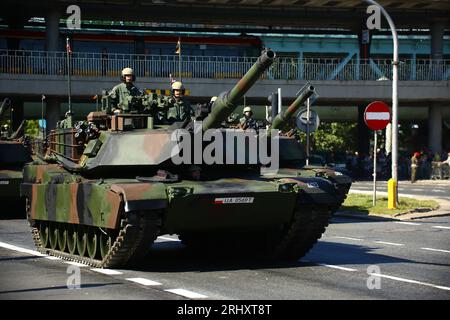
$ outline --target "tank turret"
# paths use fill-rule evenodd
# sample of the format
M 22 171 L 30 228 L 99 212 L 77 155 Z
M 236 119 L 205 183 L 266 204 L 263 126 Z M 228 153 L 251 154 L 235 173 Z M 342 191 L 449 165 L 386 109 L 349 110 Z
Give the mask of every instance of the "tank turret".
M 319 166 L 305 166 L 304 164 L 306 157 L 305 146 L 294 138 L 288 135 L 280 137 L 280 163 L 282 167 L 277 173 L 282 176 L 288 176 L 310 178 L 323 178 L 330 181 L 337 189 L 337 197 L 338 201 L 332 207 L 333 212 L 337 210 L 345 200 L 351 186 L 352 181 L 350 177 L 329 167 Z M 300 90 L 298 96 L 284 112 L 277 115 L 272 122 L 272 129 L 294 129 L 290 120 L 307 99 L 316 95 L 315 88 L 308 83 Z
M 240 100 L 250 88 L 271 65 L 273 62 L 276 56 L 275 52 L 271 50 L 265 50 L 255 63 L 249 70 L 230 91 L 225 92 L 219 95 L 212 105 L 211 112 L 202 123 L 203 130 L 207 130 L 213 128 L 218 128 L 223 120 L 224 122 L 232 113 L 236 108 Z

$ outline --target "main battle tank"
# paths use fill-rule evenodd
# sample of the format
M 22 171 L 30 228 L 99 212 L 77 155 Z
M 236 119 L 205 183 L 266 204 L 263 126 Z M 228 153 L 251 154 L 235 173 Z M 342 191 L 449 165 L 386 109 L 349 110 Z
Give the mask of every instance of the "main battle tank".
M 305 150 L 305 146 L 295 139 L 293 135 L 286 134 L 281 138 L 285 140 L 281 148 L 284 149 L 280 154 L 280 167 L 278 174 L 283 176 L 306 177 L 310 178 L 315 177 L 325 178 L 335 185 L 337 192 L 338 202 L 332 207 L 333 211 L 337 211 L 347 197 L 352 181 L 350 177 L 338 171 L 333 170 L 333 168 L 326 166 L 303 165 L 306 158 Z M 292 127 L 292 121 L 294 116 L 307 99 L 315 94 L 313 86 L 307 84 L 297 97 L 286 110 L 275 117 L 272 123 L 272 129 L 284 130 L 286 132 L 297 129 Z
M 20 134 L 23 128 L 23 124 L 12 134 L 7 126 L 3 127 L 2 128 L 0 140 L 0 202 L 2 203 L 2 207 L 9 210 L 8 214 L 23 211 L 25 202 L 20 196 L 20 185 L 23 177 L 22 170 L 25 163 L 32 161 L 30 149 L 25 138 Z M 10 100 L 5 97 L 0 108 L 0 119 L 2 119 L 10 107 Z
M 338 201 L 335 185 L 320 177 L 282 177 L 271 174 L 262 174 L 263 162 L 252 157 L 252 149 L 242 130 L 221 128 L 221 124 L 234 110 L 243 96 L 275 59 L 275 52 L 268 50 L 263 53 L 252 67 L 232 89 L 219 95 L 204 122 L 186 121 L 169 125 L 158 125 L 150 116 L 156 113 L 108 115 L 102 112 L 90 113 L 87 121 L 72 128 L 52 130 L 50 137 L 46 164 L 29 164 L 25 167 L 22 193 L 27 199 L 27 214 L 38 251 L 98 267 L 117 267 L 134 263 L 144 256 L 158 235 L 177 234 L 187 245 L 220 244 L 226 247 L 244 248 L 267 257 L 297 259 L 303 256 L 323 233 L 331 213 L 331 209 Z M 216 159 L 211 163 L 204 155 L 208 153 Z M 242 141 L 229 148 L 226 142 Z M 201 134 L 209 135 L 209 140 L 205 138 L 196 141 Z M 258 137 L 257 133 L 247 132 L 249 138 Z M 222 145 L 214 144 L 223 137 Z M 192 140 L 194 144 L 179 145 Z

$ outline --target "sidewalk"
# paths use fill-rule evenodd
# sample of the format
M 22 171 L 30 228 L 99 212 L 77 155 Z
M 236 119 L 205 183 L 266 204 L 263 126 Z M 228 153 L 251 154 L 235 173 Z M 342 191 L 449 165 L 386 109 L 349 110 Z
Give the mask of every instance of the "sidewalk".
M 407 197 L 422 200 L 435 200 L 440 205 L 436 210 L 418 208 L 413 212 L 403 214 L 399 214 L 391 216 L 387 215 L 368 214 L 364 212 L 356 213 L 358 212 L 340 211 L 336 212 L 336 216 L 343 216 L 366 219 L 373 220 L 409 220 L 426 218 L 431 217 L 446 216 L 450 216 L 450 201 L 447 199 L 436 197 L 422 196 L 410 194 L 406 194 L 402 192 L 399 197 Z M 449 185 L 449 195 L 450 193 L 450 180 L 419 180 L 412 185 L 418 186 L 423 185 Z M 349 193 L 372 195 L 372 191 L 354 189 L 350 189 Z M 399 181 L 398 186 L 407 185 L 411 185 L 411 181 Z M 377 196 L 388 196 L 387 192 L 377 190 Z

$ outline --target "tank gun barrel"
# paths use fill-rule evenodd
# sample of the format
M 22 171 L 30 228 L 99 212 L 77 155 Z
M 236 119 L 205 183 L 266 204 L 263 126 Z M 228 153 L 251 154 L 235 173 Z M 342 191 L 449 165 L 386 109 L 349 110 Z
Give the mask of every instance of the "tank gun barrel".
M 227 119 L 227 118 L 236 108 L 239 101 L 251 87 L 270 66 L 273 62 L 276 56 L 275 52 L 271 50 L 265 50 L 255 63 L 231 90 L 220 95 L 213 104 L 211 113 L 207 116 L 203 122 L 203 130 L 219 127 L 221 122 Z
M 303 105 L 306 100 L 312 96 L 316 94 L 314 87 L 312 85 L 306 84 L 300 91 L 297 98 L 295 100 L 284 112 L 280 112 L 275 118 L 272 123 L 271 129 L 281 129 L 288 124 L 292 116 L 297 112 L 301 105 Z

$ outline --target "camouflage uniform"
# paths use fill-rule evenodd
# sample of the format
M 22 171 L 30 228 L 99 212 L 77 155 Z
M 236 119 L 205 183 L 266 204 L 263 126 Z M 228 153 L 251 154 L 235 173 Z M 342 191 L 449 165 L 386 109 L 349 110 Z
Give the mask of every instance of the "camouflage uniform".
M 138 100 L 132 98 L 142 96 L 142 92 L 135 86 L 131 83 L 127 84 L 126 83 L 122 83 L 117 85 L 110 91 L 108 95 L 112 103 L 112 108 L 108 113 L 114 112 L 115 109 L 120 109 L 123 113 L 127 113 L 135 111 L 140 111 L 140 107 L 138 104 Z
M 241 128 L 245 130 L 246 129 L 256 129 L 257 127 L 256 119 L 255 121 L 252 117 L 248 117 L 248 118 L 244 116 L 245 117 L 240 118 L 239 123 Z
M 194 111 L 191 106 L 189 102 L 183 98 L 177 101 L 174 97 L 164 97 L 161 101 L 160 106 L 161 110 L 158 117 L 161 122 L 170 124 L 174 122 L 181 121 L 185 121 L 183 120 L 189 119 L 194 115 Z

